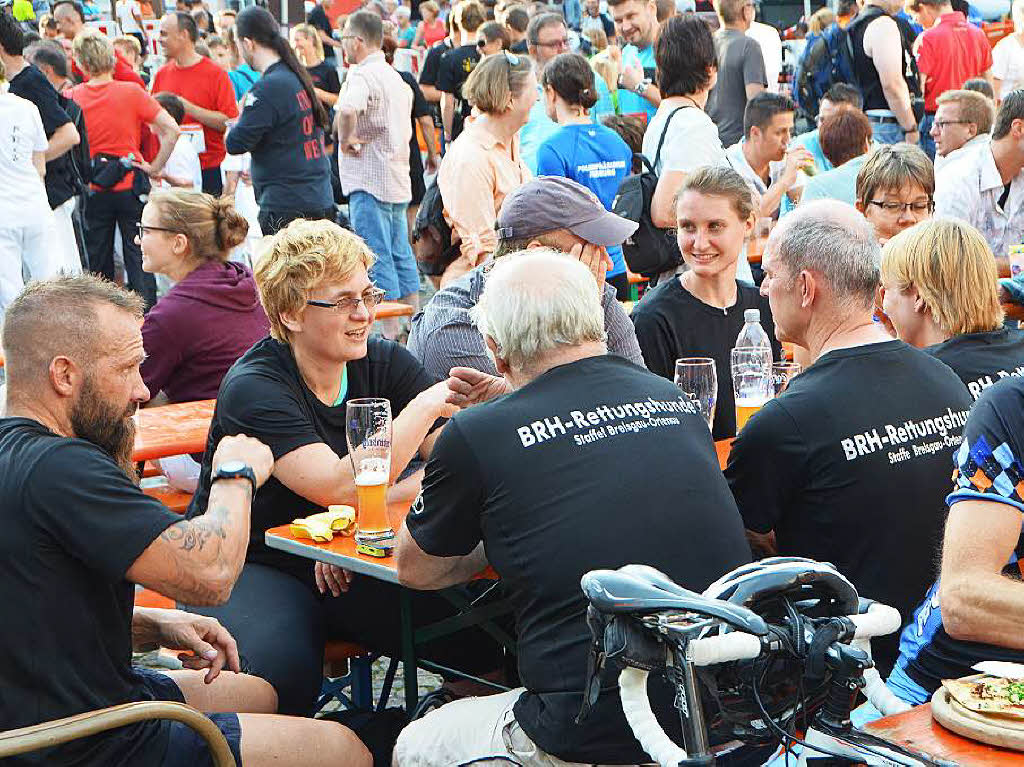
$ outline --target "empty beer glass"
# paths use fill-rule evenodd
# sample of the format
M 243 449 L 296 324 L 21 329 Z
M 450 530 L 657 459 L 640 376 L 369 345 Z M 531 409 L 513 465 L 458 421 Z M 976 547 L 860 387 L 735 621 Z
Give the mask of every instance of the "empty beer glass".
M 687 397 L 698 405 L 701 414 L 710 429 L 712 429 L 717 395 L 717 377 L 715 361 L 711 358 L 683 358 L 676 360 L 674 381 L 677 386 Z

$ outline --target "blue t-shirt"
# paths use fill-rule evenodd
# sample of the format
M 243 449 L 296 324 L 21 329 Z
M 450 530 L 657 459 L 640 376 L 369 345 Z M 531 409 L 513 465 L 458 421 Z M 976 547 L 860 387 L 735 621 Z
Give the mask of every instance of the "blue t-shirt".
M 643 69 L 645 77 L 655 81 L 656 71 L 656 66 L 654 46 L 650 45 L 642 49 L 631 44 L 622 48 L 622 61 L 624 66 L 639 64 Z M 657 111 L 657 106 L 635 92 L 619 89 L 617 93 L 620 114 L 645 113 L 649 122 Z
M 631 172 L 632 152 L 627 144 L 615 131 L 602 125 L 588 125 L 574 124 L 562 126 L 539 147 L 536 155 L 537 175 L 561 176 L 576 181 L 594 192 L 606 209 L 610 210 L 621 181 Z M 614 264 L 607 276 L 614 276 L 624 273 L 626 269 L 621 246 L 612 246 L 607 249 Z
M 260 73 L 252 68 L 248 64 L 242 63 L 234 70 L 228 72 L 229 78 L 233 87 L 236 100 L 241 99 L 252 87 L 260 77 Z
M 523 161 L 534 175 L 538 175 L 536 155 L 539 147 L 559 130 L 559 125 L 547 116 L 543 88 L 538 84 L 538 97 L 529 114 L 527 123 L 520 129 L 520 154 Z M 607 85 L 603 79 L 595 73 L 594 77 L 598 100 L 590 114 L 592 121 L 597 125 L 600 115 L 613 110 L 597 111 L 602 104 L 611 102 Z

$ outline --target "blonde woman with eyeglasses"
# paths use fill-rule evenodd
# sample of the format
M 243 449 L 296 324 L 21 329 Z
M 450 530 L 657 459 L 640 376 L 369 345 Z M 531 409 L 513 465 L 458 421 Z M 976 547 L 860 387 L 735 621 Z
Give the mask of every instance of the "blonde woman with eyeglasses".
M 428 458 L 445 422 L 458 408 L 448 404 L 448 381 L 437 384 L 404 346 L 369 334 L 383 293 L 368 278 L 375 257 L 361 238 L 329 221 L 295 220 L 277 233 L 254 271 L 260 297 L 269 319 L 272 336 L 256 343 L 230 370 L 222 383 L 211 425 L 210 445 L 216 446 L 224 434 L 246 433 L 269 445 L 276 459 L 272 478 L 257 490 L 252 500 L 251 537 L 245 564 L 227 604 L 200 612 L 217 618 L 245 648 L 250 671 L 272 683 L 277 693 L 279 713 L 312 717 L 322 681 L 324 644 L 327 639 L 344 639 L 392 654 L 400 651 L 399 586 L 366 577 L 355 578 L 338 569 L 268 548 L 264 541 L 264 531 L 338 504 L 356 505 L 356 489 L 346 438 L 346 404 L 356 398 L 387 398 L 393 413 L 389 502 L 411 502 L 419 492 L 422 470 L 399 480 L 412 458 Z M 497 646 L 479 631 L 466 638 L 462 633 L 425 647 L 424 656 L 442 664 L 484 673 L 498 667 Z M 415 594 L 412 612 L 417 626 L 454 615 L 454 609 L 436 594 Z M 192 509 L 205 509 L 210 492 L 213 450 L 207 451 Z

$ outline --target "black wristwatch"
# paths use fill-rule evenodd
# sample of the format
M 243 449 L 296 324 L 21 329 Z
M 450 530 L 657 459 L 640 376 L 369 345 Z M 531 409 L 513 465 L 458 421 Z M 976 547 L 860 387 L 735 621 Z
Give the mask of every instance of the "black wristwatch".
M 211 478 L 211 484 L 222 479 L 235 479 L 244 478 L 249 480 L 251 484 L 252 496 L 255 496 L 257 488 L 257 482 L 255 473 L 251 466 L 238 460 L 224 462 L 213 474 Z

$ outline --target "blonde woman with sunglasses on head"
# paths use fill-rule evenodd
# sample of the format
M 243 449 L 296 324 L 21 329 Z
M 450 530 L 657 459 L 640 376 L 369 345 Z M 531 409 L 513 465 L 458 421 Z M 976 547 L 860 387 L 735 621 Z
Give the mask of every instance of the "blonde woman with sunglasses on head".
M 533 176 L 520 154 L 519 131 L 525 125 L 538 94 L 537 80 L 531 59 L 504 51 L 485 58 L 476 66 L 463 87 L 463 94 L 479 114 L 449 147 L 439 170 L 438 185 L 444 202 L 445 216 L 461 243 L 459 257 L 448 267 L 441 285 L 477 266 L 494 251 L 497 241 L 494 224 L 504 197 Z

